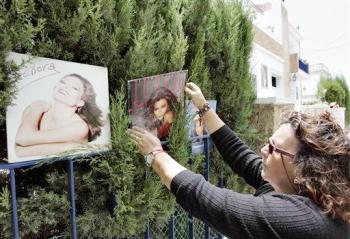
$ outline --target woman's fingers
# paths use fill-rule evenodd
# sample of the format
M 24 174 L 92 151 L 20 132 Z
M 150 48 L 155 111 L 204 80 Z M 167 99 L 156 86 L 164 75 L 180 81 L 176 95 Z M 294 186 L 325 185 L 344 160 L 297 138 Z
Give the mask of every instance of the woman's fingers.
M 140 140 L 140 136 L 137 135 L 130 130 L 128 130 L 128 134 L 130 139 L 137 143 L 138 143 L 138 140 Z
M 146 130 L 142 128 L 137 126 L 133 126 L 132 129 L 133 130 L 135 131 L 144 134 L 142 133 L 148 132 Z
M 151 141 L 154 136 L 149 132 L 148 131 L 136 126 L 135 126 L 131 128 L 133 129 L 128 129 L 127 131 L 128 135 L 138 143 L 141 143 L 143 141 Z
M 201 91 L 198 86 L 197 86 L 193 83 L 187 83 L 185 88 L 185 92 L 190 96 L 193 101 L 194 97 L 196 97 L 202 94 Z
M 127 132 L 132 142 L 136 144 L 141 154 L 145 155 L 152 151 L 155 148 L 161 148 L 161 144 L 158 138 L 146 130 L 136 126 L 131 129 L 128 129 Z
M 200 93 L 201 89 L 194 83 L 190 82 L 186 84 L 187 85 L 185 86 L 194 92 L 198 92 L 199 91 Z
M 162 148 L 161 144 L 158 138 L 154 135 L 148 131 L 142 128 L 135 126 L 127 130 L 127 133 L 131 141 L 137 146 L 139 151 L 142 155 L 146 155 L 153 151 L 151 150 Z
M 142 140 L 141 142 L 136 140 L 135 139 L 131 137 L 131 134 L 130 136 L 130 140 L 137 146 L 140 153 L 143 154 L 144 154 L 144 150 L 145 151 L 143 148 Z
M 132 127 L 132 129 L 128 129 L 127 131 L 128 133 L 136 136 L 140 138 L 146 133 L 142 130 L 143 129 L 138 127 L 134 126 L 136 127 Z
M 192 96 L 195 92 L 190 89 L 189 87 L 185 87 L 185 92 L 190 96 Z
M 134 133 L 141 137 L 144 136 L 148 136 L 150 137 L 154 135 L 150 132 L 149 131 L 137 126 L 133 126 L 131 130 L 133 130 L 133 132 L 136 132 Z
M 142 134 L 134 130 L 130 129 L 128 129 L 127 132 L 131 140 L 133 140 L 133 142 L 139 146 L 140 146 L 140 145 L 145 139 L 147 140 L 145 136 L 145 135 Z
M 129 139 L 136 145 L 138 145 L 138 143 L 135 139 L 131 138 Z
M 198 94 L 202 94 L 201 90 L 196 84 L 189 82 L 191 83 L 187 83 L 185 89 L 186 93 L 187 93 L 192 96 Z
M 191 82 L 190 82 L 186 84 L 186 88 L 187 87 L 192 90 L 198 90 L 199 88 L 197 85 Z
M 202 108 L 206 101 L 199 87 L 195 84 L 190 82 L 191 83 L 187 83 L 186 86 L 185 90 L 188 95 L 190 96 L 193 103 L 197 108 Z

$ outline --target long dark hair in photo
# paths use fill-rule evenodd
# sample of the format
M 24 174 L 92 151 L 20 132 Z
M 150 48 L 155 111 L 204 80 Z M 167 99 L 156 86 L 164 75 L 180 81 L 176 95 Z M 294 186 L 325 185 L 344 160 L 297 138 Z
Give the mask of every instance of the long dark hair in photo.
M 169 107 L 169 111 L 171 111 L 175 113 L 176 109 L 177 108 L 179 103 L 176 96 L 167 88 L 165 87 L 161 87 L 152 92 L 152 93 L 146 103 L 146 105 L 144 113 L 144 117 L 146 121 L 145 125 L 148 129 L 152 130 L 158 128 L 162 123 L 154 114 L 154 106 L 156 102 L 161 100 L 164 99 L 166 100 Z
M 82 96 L 82 100 L 85 102 L 83 106 L 78 108 L 76 113 L 87 123 L 89 129 L 88 142 L 92 141 L 98 137 L 101 133 L 101 127 L 103 126 L 102 113 L 101 109 L 97 106 L 96 101 L 96 94 L 93 87 L 89 81 L 80 75 L 75 73 L 73 74 L 69 74 L 62 78 L 69 77 L 74 77 L 80 80 L 81 81 L 84 88 L 84 92 Z

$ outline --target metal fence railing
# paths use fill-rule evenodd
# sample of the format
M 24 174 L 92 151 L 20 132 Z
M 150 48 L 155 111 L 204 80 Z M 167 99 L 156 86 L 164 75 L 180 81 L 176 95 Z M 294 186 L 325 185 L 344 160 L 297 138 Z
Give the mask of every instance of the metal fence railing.
M 10 170 L 10 189 L 11 195 L 12 217 L 12 230 L 14 239 L 19 239 L 19 231 L 18 220 L 17 205 L 16 184 L 16 180 L 15 169 L 28 167 L 36 165 L 40 161 L 27 161 L 29 162 L 10 163 L 12 164 L 2 163 L 0 165 L 0 169 L 6 170 Z M 69 178 L 69 197 L 71 206 L 70 207 L 70 216 L 71 234 L 71 238 L 76 239 L 77 237 L 76 222 L 76 218 L 75 211 L 76 213 L 75 203 L 75 199 L 74 176 L 74 167 L 72 158 L 67 157 L 62 159 L 62 161 L 66 161 L 67 165 L 67 171 Z
M 168 223 L 163 225 L 148 225 L 147 229 L 144 234 L 144 239 L 163 239 L 167 238 L 172 239 L 214 239 L 212 238 L 220 239 L 224 237 L 212 230 L 205 224 L 199 220 L 194 218 L 182 209 L 183 208 L 178 207 L 174 214 L 171 217 Z M 14 163 L 0 163 L 0 170 L 10 170 L 10 188 L 11 196 L 12 218 L 12 230 L 14 239 L 19 239 L 19 232 L 17 206 L 16 183 L 16 176 L 15 169 L 30 167 L 38 164 L 43 160 L 33 161 Z M 69 180 L 70 217 L 71 237 L 73 239 L 77 239 L 76 220 L 75 192 L 74 183 L 74 167 L 73 158 L 69 157 L 66 157 L 59 161 L 66 161 Z M 210 144 L 211 144 L 209 135 L 199 136 L 188 139 L 191 140 L 198 138 L 202 138 L 204 142 L 204 148 L 205 162 L 203 174 L 206 180 L 209 180 L 210 158 Z

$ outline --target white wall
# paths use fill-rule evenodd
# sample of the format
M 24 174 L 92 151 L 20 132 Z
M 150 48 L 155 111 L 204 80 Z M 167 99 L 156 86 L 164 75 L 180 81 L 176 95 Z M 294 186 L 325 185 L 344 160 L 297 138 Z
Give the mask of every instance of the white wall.
M 262 4 L 265 4 L 265 6 L 269 5 L 272 7 L 267 7 L 263 13 L 257 13 L 255 18 L 253 22 L 256 26 L 270 36 L 275 40 L 281 44 L 282 44 L 282 29 L 281 8 L 281 0 L 272 0 L 268 1 L 258 0 L 251 0 L 257 7 L 262 6 Z
M 295 100 L 295 110 L 300 110 L 302 105 L 302 100 L 304 103 L 305 97 L 305 96 L 303 92 L 303 88 L 305 88 L 304 83 L 305 82 L 307 82 L 309 78 L 309 74 L 308 74 L 303 71 L 299 69 L 297 73 L 295 73 L 294 89 L 293 96 L 294 94 Z M 298 97 L 295 96 L 299 95 L 298 96 Z M 293 78 L 293 75 L 292 76 Z
M 257 95 L 258 98 L 277 97 L 284 97 L 283 94 L 284 93 L 283 88 L 282 74 L 283 72 L 283 64 L 284 60 L 277 56 L 266 50 L 260 46 L 254 43 L 253 48 L 252 54 L 250 60 L 251 70 L 252 74 L 256 75 L 256 79 Z M 267 67 L 267 80 L 268 84 L 266 88 L 262 86 L 262 74 L 261 70 L 263 64 Z M 276 76 L 280 80 L 277 80 L 277 87 L 272 87 L 272 76 Z
M 311 100 L 315 100 L 316 98 L 317 91 L 318 85 L 320 81 L 320 74 L 314 73 L 310 73 L 309 78 L 302 81 L 303 86 L 303 90 L 302 92 L 304 96 L 303 102 L 307 103 L 308 102 Z
M 304 100 L 303 98 L 303 103 L 307 103 L 311 101 L 315 101 L 319 98 L 316 96 L 317 92 L 318 85 L 322 78 L 328 78 L 331 76 L 326 65 L 319 63 L 318 64 L 314 64 L 309 66 L 310 73 L 309 74 L 309 79 L 306 79 L 303 83 L 303 95 L 305 95 Z
M 301 51 L 300 43 L 303 39 L 303 38 L 300 33 L 299 30 L 294 27 L 289 23 L 288 25 L 289 49 L 290 54 L 291 54 L 297 53 L 299 58 L 300 57 Z

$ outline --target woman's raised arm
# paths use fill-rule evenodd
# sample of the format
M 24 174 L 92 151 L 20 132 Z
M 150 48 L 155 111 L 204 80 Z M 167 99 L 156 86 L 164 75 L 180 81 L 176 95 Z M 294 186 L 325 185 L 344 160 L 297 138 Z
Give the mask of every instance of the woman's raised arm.
M 257 188 L 266 182 L 262 180 L 261 173 L 262 160 L 260 156 L 253 151 L 227 126 L 225 124 L 214 111 L 215 110 L 210 109 L 202 115 L 202 118 L 205 126 L 208 130 L 211 136 L 211 138 L 217 147 L 224 160 L 231 168 L 235 172 L 245 179 L 246 182 L 255 188 Z M 192 100 L 194 105 L 200 110 L 206 104 L 206 100 L 198 86 L 193 83 L 187 83 L 185 90 Z
M 211 109 L 205 113 L 202 117 L 204 124 L 208 130 L 210 134 L 211 134 L 226 124 L 219 118 L 219 117 L 215 112 L 215 111 Z M 189 95 L 192 100 L 193 104 L 199 109 L 203 109 L 202 108 L 205 104 L 207 102 L 201 91 L 199 87 L 193 83 L 187 83 L 185 89 L 186 93 Z

